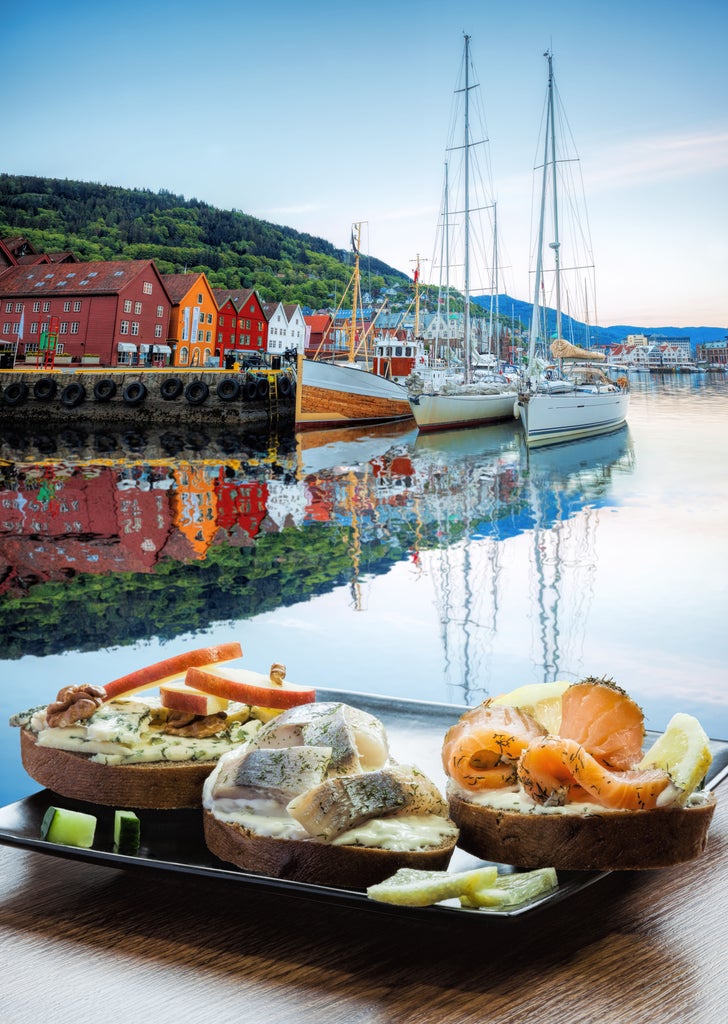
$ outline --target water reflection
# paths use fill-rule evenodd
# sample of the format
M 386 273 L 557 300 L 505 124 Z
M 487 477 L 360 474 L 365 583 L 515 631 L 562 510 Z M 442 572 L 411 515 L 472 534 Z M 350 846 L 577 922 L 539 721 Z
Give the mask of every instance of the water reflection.
M 274 438 L 210 433 L 63 430 L 58 436 L 0 432 L 0 590 L 5 624 L 0 649 L 7 659 L 22 655 L 33 628 L 36 653 L 52 654 L 67 650 L 70 634 L 80 650 L 197 630 L 220 618 L 241 619 L 347 585 L 353 608 L 365 610 L 364 585 L 400 562 L 432 580 L 448 685 L 460 687 L 467 701 L 477 696 L 487 676 L 484 666 L 499 625 L 501 590 L 507 583 L 502 564 L 503 541 L 523 534 L 529 536 L 531 589 L 536 614 L 535 656 L 549 679 L 558 674 L 567 638 L 560 623 L 566 619 L 575 635 L 588 609 L 598 509 L 609 501 L 613 474 L 632 472 L 634 452 L 628 427 L 604 437 L 528 452 L 516 423 L 486 429 L 424 436 L 407 426 L 301 435 L 283 443 Z M 83 615 L 83 600 L 90 601 L 93 614 Z

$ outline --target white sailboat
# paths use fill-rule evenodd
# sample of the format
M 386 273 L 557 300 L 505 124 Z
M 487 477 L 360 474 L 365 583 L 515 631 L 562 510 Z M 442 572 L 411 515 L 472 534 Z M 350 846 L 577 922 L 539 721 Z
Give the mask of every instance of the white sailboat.
M 464 113 L 464 135 L 462 145 L 457 147 L 463 157 L 463 272 L 464 276 L 463 353 L 463 373 L 458 377 L 443 373 L 434 373 L 412 382 L 409 389 L 411 410 L 420 431 L 431 431 L 475 426 L 513 418 L 517 389 L 501 374 L 491 371 L 473 371 L 475 361 L 471 333 L 470 299 L 471 217 L 476 211 L 471 204 L 471 150 L 484 140 L 473 141 L 470 120 L 470 92 L 478 86 L 471 81 L 470 37 L 465 35 L 463 86 L 455 91 L 462 94 Z M 445 231 L 448 226 L 448 216 L 445 216 Z M 447 251 L 446 258 L 450 267 L 450 255 Z
M 520 390 L 515 410 L 524 427 L 526 442 L 529 447 L 560 442 L 612 431 L 625 422 L 629 405 L 629 386 L 613 383 L 600 369 L 589 364 L 604 361 L 604 355 L 577 346 L 562 338 L 562 276 L 565 270 L 562 246 L 558 189 L 559 165 L 567 162 L 557 158 L 555 115 L 556 96 L 551 52 L 547 50 L 548 80 L 544 157 L 540 187 L 541 198 L 535 273 L 533 313 L 530 333 L 527 384 Z M 558 367 L 543 373 L 543 364 L 537 361 L 536 347 L 540 331 L 545 331 L 544 266 L 547 203 L 550 208 L 552 240 L 547 243 L 553 257 L 553 277 L 556 319 L 556 335 L 550 349 L 552 357 L 558 361 Z M 576 250 L 566 253 L 573 270 L 583 273 L 585 269 Z M 572 203 L 574 209 L 578 201 L 573 196 Z

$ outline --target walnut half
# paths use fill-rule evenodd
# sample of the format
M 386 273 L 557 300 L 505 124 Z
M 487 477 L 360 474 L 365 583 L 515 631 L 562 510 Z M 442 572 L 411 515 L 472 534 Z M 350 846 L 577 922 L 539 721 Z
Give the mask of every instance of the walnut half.
M 67 727 L 88 719 L 104 701 L 106 695 L 104 689 L 88 684 L 73 686 L 66 686 L 59 691 L 55 702 L 48 705 L 46 712 L 46 720 L 49 727 Z

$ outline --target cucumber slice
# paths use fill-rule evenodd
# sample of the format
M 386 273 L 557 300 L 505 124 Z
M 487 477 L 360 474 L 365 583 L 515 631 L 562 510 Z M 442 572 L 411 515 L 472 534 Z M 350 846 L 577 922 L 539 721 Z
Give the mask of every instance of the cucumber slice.
M 93 844 L 97 820 L 95 816 L 85 813 L 51 806 L 47 809 L 41 824 L 41 839 L 57 844 L 85 848 L 90 848 Z
M 460 897 L 461 906 L 471 908 L 504 909 L 520 905 L 533 900 L 557 887 L 558 879 L 554 868 L 544 868 L 531 871 L 499 876 L 492 885 L 474 889 Z
M 134 855 L 138 852 L 140 843 L 140 824 L 138 816 L 133 811 L 121 810 L 116 810 L 114 821 L 114 852 L 129 855 Z

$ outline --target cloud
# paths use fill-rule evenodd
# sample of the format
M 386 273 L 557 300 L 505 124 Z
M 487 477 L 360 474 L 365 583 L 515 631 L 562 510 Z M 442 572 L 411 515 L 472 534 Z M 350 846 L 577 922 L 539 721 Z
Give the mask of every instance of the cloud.
M 701 176 L 728 168 L 728 130 L 720 130 L 641 137 L 616 146 L 610 146 L 608 151 L 601 154 L 593 153 L 589 155 L 589 189 L 631 187 L 652 183 Z

